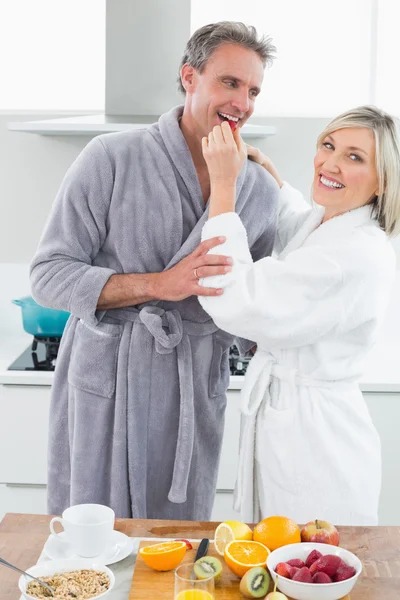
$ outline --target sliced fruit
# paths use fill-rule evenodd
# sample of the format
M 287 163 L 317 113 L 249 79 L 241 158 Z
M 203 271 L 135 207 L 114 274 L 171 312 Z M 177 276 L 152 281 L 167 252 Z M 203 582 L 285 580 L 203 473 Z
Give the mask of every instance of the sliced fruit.
M 222 565 L 221 561 L 217 558 L 212 556 L 205 556 L 195 561 L 193 569 L 196 575 L 197 579 L 208 579 L 212 574 L 217 582 L 220 577 L 222 572 Z
M 271 581 L 269 573 L 263 567 L 254 567 L 245 573 L 240 582 L 240 592 L 247 598 L 259 598 L 263 597 L 267 594 Z
M 253 536 L 252 531 L 248 525 L 239 521 L 226 521 L 219 524 L 215 532 L 214 541 L 216 552 L 223 557 L 225 548 L 228 543 L 234 540 L 252 540 Z
M 309 569 L 313 563 L 319 559 L 322 555 L 319 551 L 314 549 L 309 554 L 306 559 L 305 564 Z
M 304 567 L 300 569 L 293 575 L 292 580 L 295 581 L 306 583 L 312 583 L 312 576 L 309 569 L 306 567 Z
M 292 567 L 287 563 L 285 562 L 281 562 L 277 564 L 275 568 L 275 572 L 282 577 L 291 579 L 291 574 L 290 574 Z
M 253 534 L 253 539 L 265 545 L 272 551 L 280 547 L 288 544 L 301 542 L 300 528 L 298 526 L 292 519 L 282 516 L 272 516 L 264 519 L 255 526 Z
M 265 567 L 267 558 L 270 553 L 269 549 L 261 543 L 250 540 L 234 540 L 227 544 L 224 554 L 224 558 L 227 565 L 232 572 L 239 577 L 243 577 L 247 571 L 254 567 Z
M 176 541 L 172 542 L 167 542 L 155 544 L 141 548 L 139 553 L 146 565 L 157 571 L 166 571 L 171 570 L 177 567 L 184 557 L 186 552 L 186 543 L 183 541 Z

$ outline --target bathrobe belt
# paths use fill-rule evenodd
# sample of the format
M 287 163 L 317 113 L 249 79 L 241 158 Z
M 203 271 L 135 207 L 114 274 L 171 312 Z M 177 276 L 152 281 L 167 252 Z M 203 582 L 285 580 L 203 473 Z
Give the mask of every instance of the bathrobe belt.
M 252 522 L 259 519 L 259 515 L 255 513 L 254 478 L 255 441 L 257 414 L 265 396 L 269 391 L 270 384 L 273 377 L 286 382 L 291 386 L 300 386 L 324 388 L 337 390 L 357 386 L 356 380 L 347 380 L 333 381 L 316 379 L 302 374 L 296 369 L 278 363 L 273 355 L 266 351 L 258 350 L 248 366 L 241 395 L 241 407 L 242 419 L 238 474 L 234 494 L 234 509 L 240 513 L 243 521 Z
M 155 350 L 160 354 L 170 354 L 176 347 L 180 393 L 180 411 L 177 441 L 171 487 L 167 498 L 174 503 L 184 503 L 187 498 L 187 486 L 191 464 L 194 439 L 194 399 L 192 353 L 189 336 L 207 336 L 217 331 L 218 327 L 210 320 L 204 323 L 195 322 L 182 319 L 180 312 L 176 309 L 167 311 L 157 306 L 145 306 L 139 310 L 131 307 L 124 309 L 114 309 L 107 311 L 108 315 L 118 320 L 135 322 L 138 318 L 155 340 Z

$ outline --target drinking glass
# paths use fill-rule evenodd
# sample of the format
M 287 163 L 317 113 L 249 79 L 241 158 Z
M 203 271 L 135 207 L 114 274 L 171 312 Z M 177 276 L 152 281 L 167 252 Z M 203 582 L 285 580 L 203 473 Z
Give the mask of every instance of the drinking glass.
M 194 563 L 187 563 L 177 567 L 175 571 L 175 585 L 174 600 L 214 600 L 214 575 L 210 575 L 210 577 L 206 579 L 197 579 L 193 571 Z

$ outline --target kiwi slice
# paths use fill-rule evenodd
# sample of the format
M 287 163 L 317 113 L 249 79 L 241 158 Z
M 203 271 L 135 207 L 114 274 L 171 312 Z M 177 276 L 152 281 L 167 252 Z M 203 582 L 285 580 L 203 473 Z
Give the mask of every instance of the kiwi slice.
M 254 567 L 245 573 L 240 583 L 240 590 L 243 595 L 248 598 L 262 598 L 267 594 L 270 584 L 270 576 L 266 569 L 259 567 Z
M 212 556 L 204 556 L 196 561 L 193 568 L 197 578 L 200 579 L 205 579 L 210 577 L 210 575 L 214 575 L 216 581 L 220 578 L 222 571 L 222 565 L 221 561 L 217 558 Z

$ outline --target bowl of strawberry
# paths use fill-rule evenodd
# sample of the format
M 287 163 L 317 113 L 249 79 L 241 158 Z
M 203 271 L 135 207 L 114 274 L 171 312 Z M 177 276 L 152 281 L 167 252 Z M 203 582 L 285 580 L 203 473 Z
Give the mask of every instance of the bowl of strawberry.
M 362 571 L 362 565 L 358 557 L 346 549 L 328 544 L 308 542 L 303 542 L 283 546 L 275 550 L 268 556 L 267 565 L 274 583 L 277 579 L 277 588 L 284 594 L 296 600 L 338 600 L 350 593 Z

